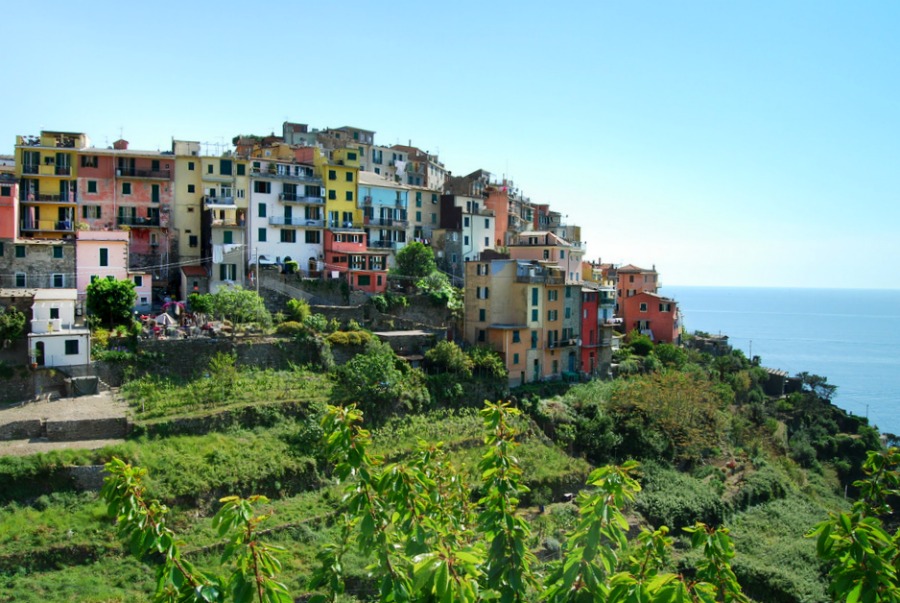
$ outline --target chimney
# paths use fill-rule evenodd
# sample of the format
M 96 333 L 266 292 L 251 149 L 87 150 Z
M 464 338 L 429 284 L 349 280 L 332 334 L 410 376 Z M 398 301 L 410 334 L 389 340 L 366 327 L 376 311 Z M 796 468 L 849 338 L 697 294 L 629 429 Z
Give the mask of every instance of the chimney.
M 127 150 L 129 142 L 123 139 L 120 139 L 115 141 L 114 140 L 113 147 L 116 150 Z

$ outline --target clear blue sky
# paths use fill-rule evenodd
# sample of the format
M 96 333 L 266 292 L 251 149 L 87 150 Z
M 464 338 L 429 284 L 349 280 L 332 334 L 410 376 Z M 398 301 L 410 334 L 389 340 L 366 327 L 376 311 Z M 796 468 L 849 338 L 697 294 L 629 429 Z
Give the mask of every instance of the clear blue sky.
M 91 2 L 18 2 L 4 8 L 5 88 L 0 153 L 12 153 L 15 134 L 35 134 L 42 128 L 87 132 L 98 146 L 124 136 L 135 148 L 168 149 L 172 138 L 222 143 L 238 133 L 268 133 L 287 119 L 322 128 L 349 125 L 375 130 L 377 144 L 408 142 L 436 153 L 456 175 L 482 168 L 511 178 L 533 201 L 546 202 L 582 226 L 590 258 L 657 266 L 664 284 L 832 287 L 898 287 L 900 208 L 900 2 L 711 2 L 398 2 Z

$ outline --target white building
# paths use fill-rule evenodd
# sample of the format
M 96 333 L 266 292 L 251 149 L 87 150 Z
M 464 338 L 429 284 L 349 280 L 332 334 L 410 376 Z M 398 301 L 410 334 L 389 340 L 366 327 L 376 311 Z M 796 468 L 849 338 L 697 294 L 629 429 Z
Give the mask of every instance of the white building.
M 32 310 L 31 331 L 28 335 L 28 339 L 31 361 L 39 366 L 53 367 L 85 365 L 90 363 L 90 332 L 87 328 L 75 326 L 77 289 L 37 289 L 34 294 Z

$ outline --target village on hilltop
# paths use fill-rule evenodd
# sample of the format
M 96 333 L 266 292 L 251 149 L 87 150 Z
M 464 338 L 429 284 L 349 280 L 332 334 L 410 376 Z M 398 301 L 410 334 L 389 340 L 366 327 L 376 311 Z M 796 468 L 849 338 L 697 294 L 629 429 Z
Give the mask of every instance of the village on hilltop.
M 0 157 L 0 305 L 17 307 L 30 315 L 29 347 L 32 365 L 59 367 L 90 363 L 90 333 L 83 321 L 87 285 L 98 279 L 132 280 L 136 291 L 135 312 L 146 316 L 187 298 L 190 293 L 213 293 L 229 287 L 270 287 L 270 275 L 291 272 L 301 279 L 344 282 L 349 290 L 368 297 L 389 291 L 398 252 L 415 241 L 432 249 L 439 269 L 464 292 L 464 316 L 455 337 L 469 345 L 489 346 L 503 358 L 511 385 L 551 379 L 576 378 L 607 374 L 618 335 L 636 330 L 658 342 L 680 343 L 682 323 L 676 301 L 660 296 L 657 269 L 587 261 L 580 225 L 565 224 L 560 213 L 523 195 L 513 182 L 481 169 L 466 176 L 455 176 L 435 155 L 411 145 L 377 146 L 374 132 L 352 127 L 313 129 L 304 124 L 285 122 L 281 136 L 238 135 L 227 148 L 173 139 L 171 151 L 136 151 L 123 139 L 106 148 L 95 147 L 85 133 L 50 131 L 15 138 L 15 154 Z

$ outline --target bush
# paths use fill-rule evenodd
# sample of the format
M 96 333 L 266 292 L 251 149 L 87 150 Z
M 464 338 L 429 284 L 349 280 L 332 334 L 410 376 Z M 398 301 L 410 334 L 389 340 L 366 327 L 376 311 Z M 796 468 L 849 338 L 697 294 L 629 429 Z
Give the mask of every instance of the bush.
M 276 332 L 282 335 L 295 336 L 305 332 L 306 330 L 302 322 L 293 321 L 287 321 L 280 324 L 276 327 Z
M 289 299 L 286 305 L 287 310 L 286 314 L 290 321 L 302 323 L 310 316 L 311 312 L 309 305 L 304 299 Z
M 690 526 L 699 521 L 712 525 L 722 524 L 726 508 L 715 488 L 704 482 L 686 474 L 651 463 L 644 465 L 643 490 L 639 493 L 634 508 L 655 526 L 666 525 L 673 529 Z

